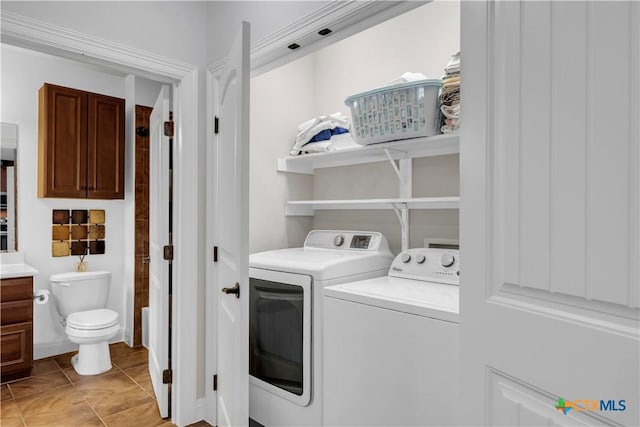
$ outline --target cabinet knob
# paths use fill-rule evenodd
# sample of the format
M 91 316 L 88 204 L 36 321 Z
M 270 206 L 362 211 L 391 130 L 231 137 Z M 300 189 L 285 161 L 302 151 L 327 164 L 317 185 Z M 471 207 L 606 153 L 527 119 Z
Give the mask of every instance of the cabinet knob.
M 81 186 L 81 190 L 87 190 L 87 186 Z
M 94 191 L 94 187 L 93 186 L 89 186 L 86 188 L 90 191 Z

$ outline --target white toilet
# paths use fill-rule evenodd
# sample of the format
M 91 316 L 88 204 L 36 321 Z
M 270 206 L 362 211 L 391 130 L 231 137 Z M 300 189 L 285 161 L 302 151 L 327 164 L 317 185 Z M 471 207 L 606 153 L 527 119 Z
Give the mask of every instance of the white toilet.
M 76 372 L 81 375 L 97 375 L 112 368 L 108 343 L 117 333 L 119 329 L 117 312 L 105 308 L 108 299 L 111 277 L 111 273 L 106 271 L 96 271 L 94 272 L 76 272 L 51 275 L 50 280 L 56 308 L 62 318 L 66 333 L 72 342 L 79 344 L 79 353 L 73 356 L 71 362 Z

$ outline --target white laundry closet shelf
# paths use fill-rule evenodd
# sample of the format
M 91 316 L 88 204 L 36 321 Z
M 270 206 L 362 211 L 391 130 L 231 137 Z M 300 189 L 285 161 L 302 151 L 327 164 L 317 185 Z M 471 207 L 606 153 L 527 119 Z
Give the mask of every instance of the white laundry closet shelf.
M 316 210 L 378 210 L 419 209 L 427 209 L 431 210 L 442 209 L 459 209 L 459 196 L 452 197 L 405 198 L 385 199 L 334 200 L 321 200 L 291 201 L 287 202 L 286 209 L 286 216 L 313 216 Z
M 284 157 L 277 160 L 277 171 L 282 172 L 313 174 L 315 169 L 369 163 L 388 160 L 386 150 L 393 159 L 410 159 L 420 157 L 429 157 L 459 153 L 459 136 L 454 134 L 442 134 L 434 136 L 401 140 L 327 152 Z

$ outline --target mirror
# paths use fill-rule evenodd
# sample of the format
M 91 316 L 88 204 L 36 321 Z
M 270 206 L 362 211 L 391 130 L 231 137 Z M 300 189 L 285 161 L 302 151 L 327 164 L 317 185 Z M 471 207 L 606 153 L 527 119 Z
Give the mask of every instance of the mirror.
M 0 123 L 0 204 L 0 252 L 11 252 L 17 250 L 17 179 L 16 179 L 18 127 L 16 124 L 4 123 Z

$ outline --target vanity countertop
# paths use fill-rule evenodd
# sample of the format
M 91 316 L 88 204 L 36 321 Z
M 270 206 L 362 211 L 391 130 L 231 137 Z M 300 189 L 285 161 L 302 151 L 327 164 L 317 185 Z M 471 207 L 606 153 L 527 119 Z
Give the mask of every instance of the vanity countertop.
M 0 279 L 6 279 L 10 278 L 23 277 L 34 276 L 38 274 L 38 270 L 26 264 L 22 263 L 18 263 L 14 264 L 4 264 L 0 265 Z

